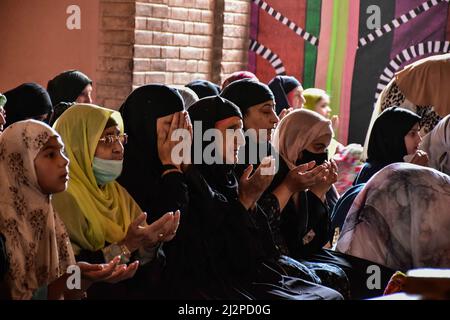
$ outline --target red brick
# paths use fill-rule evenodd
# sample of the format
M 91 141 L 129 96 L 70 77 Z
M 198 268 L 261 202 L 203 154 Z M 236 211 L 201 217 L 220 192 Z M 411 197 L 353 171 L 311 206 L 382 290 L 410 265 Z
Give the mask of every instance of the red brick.
M 128 3 L 102 2 L 101 0 L 100 5 L 100 12 L 102 16 L 119 17 L 130 17 L 134 16 L 135 12 L 135 3 L 133 2 Z
M 98 70 L 103 71 L 114 71 L 131 72 L 132 68 L 132 60 L 129 58 L 125 58 L 105 57 L 100 57 L 99 59 Z
M 212 24 L 199 23 L 195 23 L 194 26 L 194 33 L 197 34 L 209 35 L 212 34 Z
M 194 32 L 194 23 L 192 22 L 184 22 L 184 33 L 187 34 L 193 34 Z
M 212 50 L 210 49 L 204 49 L 203 52 L 203 60 L 205 60 L 209 61 L 211 58 Z
M 152 11 L 152 17 L 159 18 L 168 18 L 169 16 L 169 9 L 167 5 L 153 5 Z
M 186 62 L 185 60 L 171 59 L 166 59 L 167 63 L 166 67 L 167 71 L 185 71 L 186 66 Z
M 152 59 L 150 62 L 150 70 L 153 71 L 166 71 L 166 60 L 162 59 Z
M 132 79 L 131 73 L 117 72 L 113 72 L 109 71 L 109 72 L 102 71 L 97 73 L 97 82 L 101 83 L 118 84 L 127 84 L 131 83 Z
M 162 31 L 162 25 L 163 21 L 158 19 L 147 18 L 147 25 L 146 29 L 150 31 Z
M 183 34 L 174 34 L 173 37 L 173 45 L 180 46 L 188 46 L 189 44 L 189 35 Z
M 211 36 L 191 35 L 189 38 L 189 46 L 193 47 L 208 48 L 212 45 L 212 38 Z
M 152 14 L 152 9 L 153 9 L 152 5 L 145 3 L 136 3 L 136 16 L 139 17 L 152 17 L 153 13 Z
M 196 0 L 196 4 L 195 7 L 199 9 L 212 9 L 212 5 L 213 5 L 212 1 L 208 0 Z M 226 0 L 225 2 L 227 2 Z
M 96 86 L 97 91 L 97 95 L 100 97 L 105 97 L 109 98 L 113 97 L 117 98 L 122 97 L 126 97 L 129 95 L 130 91 L 130 86 L 126 85 L 121 85 L 113 86 L 113 85 L 97 83 Z
M 162 47 L 161 50 L 161 57 L 164 58 L 179 58 L 180 56 L 180 48 L 176 47 Z
M 234 15 L 233 13 L 229 13 L 225 12 L 224 15 L 224 24 L 234 24 Z
M 166 32 L 179 33 L 183 33 L 184 31 L 184 24 L 182 21 L 174 20 L 164 20 L 162 24 L 163 28 L 161 29 Z
M 184 21 L 188 19 L 188 14 L 189 16 L 188 9 L 184 8 L 171 8 L 170 18 L 178 20 L 182 20 Z
M 135 21 L 135 28 L 138 30 L 146 30 L 147 28 L 147 20 L 148 19 L 140 17 L 142 18 L 136 18 Z
M 99 55 L 104 56 L 121 57 L 125 57 L 132 58 L 133 52 L 133 46 L 131 45 L 122 45 L 106 44 L 102 44 L 104 45 L 99 45 Z
M 246 66 L 246 65 L 243 60 L 238 62 L 222 62 L 222 72 L 225 74 L 230 74 L 236 71 L 245 70 Z
M 135 25 L 134 20 L 132 17 L 102 17 L 101 21 L 102 21 L 101 25 L 102 29 L 107 30 L 125 30 L 125 29 L 129 30 L 134 29 Z
M 202 15 L 202 11 L 201 10 L 193 9 L 189 9 L 188 12 L 188 20 L 191 21 L 196 21 L 200 22 L 201 20 Z
M 247 26 L 249 23 L 249 16 L 245 14 L 235 14 L 234 17 L 234 24 L 236 25 Z
M 240 49 L 247 48 L 248 46 L 248 44 L 247 39 L 237 38 L 223 37 L 223 49 Z
M 193 72 L 191 73 L 197 72 L 198 68 L 198 61 L 196 60 L 189 60 L 187 61 L 186 62 L 186 66 L 185 70 L 188 72 Z
M 230 37 L 244 38 L 248 31 L 248 27 L 246 25 L 245 27 L 232 25 L 224 25 L 224 36 L 229 37 Z
M 194 79 L 190 73 L 175 73 L 173 76 L 173 84 L 182 85 L 184 85 L 190 82 Z
M 225 11 L 227 12 L 244 13 L 248 13 L 250 10 L 250 0 L 249 2 L 243 1 L 236 1 L 228 0 L 226 1 L 225 2 Z
M 198 72 L 205 73 L 209 73 L 211 68 L 211 63 L 207 61 L 199 61 L 198 64 Z
M 171 45 L 173 42 L 173 35 L 171 34 L 159 32 L 153 32 L 153 44 L 158 45 Z
M 245 53 L 243 50 L 223 50 L 223 62 L 232 62 L 241 61 L 243 56 Z
M 132 31 L 107 30 L 109 31 L 104 31 L 100 32 L 99 38 L 99 42 L 103 44 L 109 44 L 107 43 L 116 44 L 130 44 L 134 43 L 135 36 L 133 31 Z
M 201 22 L 208 23 L 212 23 L 213 21 L 213 16 L 212 11 L 206 11 L 202 10 L 201 13 Z
M 173 73 L 169 72 L 166 72 L 165 75 L 165 84 L 169 85 L 173 84 Z
M 135 33 L 135 40 L 136 44 L 149 45 L 153 43 L 153 32 L 140 30 L 136 30 Z
M 185 0 L 169 0 L 168 3 L 169 6 L 172 7 L 186 7 L 185 2 Z
M 124 100 L 125 99 L 110 99 L 106 98 L 103 100 L 103 104 L 100 106 L 102 106 L 109 109 L 116 110 L 116 111 L 119 110 Z
M 146 78 L 145 83 L 147 84 L 156 83 L 165 84 L 166 80 L 165 73 L 148 73 L 147 75 L 146 73 Z
M 150 68 L 150 60 L 148 59 L 138 59 L 134 58 L 133 61 L 134 66 L 133 71 L 139 72 L 140 71 L 148 71 Z
M 145 72 L 141 72 L 137 73 L 138 72 L 133 72 L 133 85 L 140 86 L 144 85 L 145 83 Z
M 134 57 L 137 58 L 160 58 L 161 56 L 161 48 L 158 46 L 135 45 L 134 49 L 135 51 Z
M 203 49 L 186 47 L 188 48 L 180 48 L 180 58 L 183 59 L 200 59 L 201 55 L 202 57 Z

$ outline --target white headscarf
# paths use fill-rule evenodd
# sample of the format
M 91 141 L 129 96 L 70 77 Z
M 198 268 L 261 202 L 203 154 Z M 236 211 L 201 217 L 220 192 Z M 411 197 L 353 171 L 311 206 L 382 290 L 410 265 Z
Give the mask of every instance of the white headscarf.
M 395 270 L 406 271 L 410 269 L 423 267 L 446 268 L 450 267 L 450 212 L 448 208 L 450 201 L 450 177 L 436 170 L 406 163 L 396 163 L 386 167 L 373 176 L 357 196 L 346 218 L 341 235 L 337 244 L 337 251 L 348 254 L 380 264 Z
M 450 115 L 448 115 L 439 122 L 432 131 L 425 136 L 421 144 L 420 149 L 424 150 L 428 154 L 429 158 L 429 166 L 442 172 L 450 175 Z
M 333 130 L 331 125 L 331 121 L 317 113 L 306 109 L 299 109 L 291 112 L 281 120 L 276 129 L 274 134 L 273 145 L 275 149 L 285 161 L 289 168 L 290 169 L 296 167 L 296 162 L 300 153 L 304 150 L 316 139 L 325 135 L 329 135 L 330 140 L 327 145 L 329 144 L 333 135 Z
M 35 290 L 52 282 L 66 272 L 68 266 L 75 263 L 74 257 L 69 238 L 62 222 L 54 211 L 50 201 L 51 196 L 43 193 L 39 185 L 35 169 L 34 161 L 41 149 L 51 137 L 59 137 L 57 133 L 44 123 L 32 120 L 27 120 L 14 123 L 6 129 L 0 137 L 0 231 L 6 239 L 6 250 L 10 265 L 6 279 L 13 299 L 30 299 Z

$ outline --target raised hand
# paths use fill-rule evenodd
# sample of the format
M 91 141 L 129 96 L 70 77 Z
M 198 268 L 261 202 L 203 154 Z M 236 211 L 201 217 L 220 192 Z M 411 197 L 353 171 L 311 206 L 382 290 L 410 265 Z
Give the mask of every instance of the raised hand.
M 290 192 L 293 193 L 306 190 L 314 185 L 324 181 L 327 177 L 328 173 L 328 169 L 324 166 L 319 166 L 315 167 L 315 161 L 308 162 L 310 163 L 300 165 L 290 170 L 288 174 L 285 179 L 285 182 Z
M 248 166 L 245 170 L 239 182 L 239 200 L 242 204 L 247 210 L 254 206 L 264 191 L 268 188 L 274 177 L 275 171 L 275 159 L 272 157 L 265 157 L 262 161 L 256 171 L 251 175 L 253 169 L 253 165 Z
M 418 165 L 427 167 L 429 163 L 429 159 L 428 155 L 425 151 L 421 150 L 417 150 L 414 154 L 410 162 L 410 163 Z

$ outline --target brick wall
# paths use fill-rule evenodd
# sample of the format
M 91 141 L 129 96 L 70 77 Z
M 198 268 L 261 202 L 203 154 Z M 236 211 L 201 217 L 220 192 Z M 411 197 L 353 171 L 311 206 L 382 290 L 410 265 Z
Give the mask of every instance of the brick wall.
M 97 83 L 94 84 L 96 91 L 96 104 L 113 109 L 118 109 L 131 91 L 132 85 L 133 57 L 133 47 L 135 39 L 135 0 L 100 0 L 99 53 L 97 67 Z
M 236 71 L 242 70 L 246 70 L 248 61 L 249 30 L 251 7 L 251 1 L 247 0 L 226 0 L 224 9 L 223 42 L 221 69 L 221 83 L 230 74 Z
M 99 63 L 98 64 L 97 103 L 116 110 L 133 88 L 150 83 L 159 83 L 184 85 L 195 79 L 208 79 L 220 84 L 225 76 L 235 71 L 245 69 L 247 64 L 248 32 L 250 8 L 250 1 L 243 0 L 100 0 L 100 14 L 101 18 Z M 220 23 L 219 29 L 216 23 Z

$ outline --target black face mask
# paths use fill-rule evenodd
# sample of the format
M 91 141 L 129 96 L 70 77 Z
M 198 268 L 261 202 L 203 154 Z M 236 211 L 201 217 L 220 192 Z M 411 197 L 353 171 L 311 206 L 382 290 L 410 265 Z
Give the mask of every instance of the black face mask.
M 321 165 L 322 164 L 326 161 L 328 160 L 328 156 L 327 152 L 321 153 L 313 153 L 307 150 L 303 150 L 302 153 L 302 158 L 297 160 L 296 164 L 297 166 L 299 165 L 308 163 L 312 161 L 315 161 L 317 166 Z

